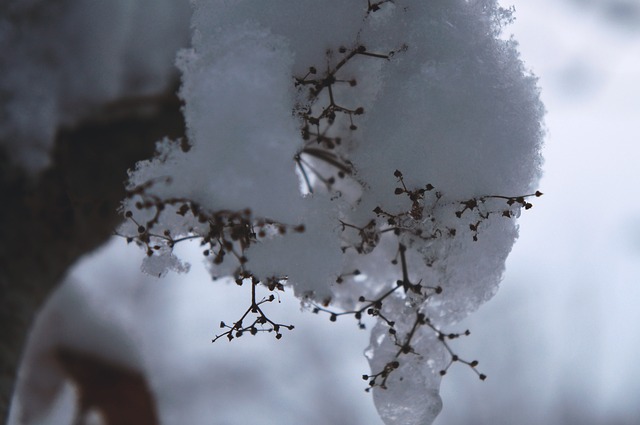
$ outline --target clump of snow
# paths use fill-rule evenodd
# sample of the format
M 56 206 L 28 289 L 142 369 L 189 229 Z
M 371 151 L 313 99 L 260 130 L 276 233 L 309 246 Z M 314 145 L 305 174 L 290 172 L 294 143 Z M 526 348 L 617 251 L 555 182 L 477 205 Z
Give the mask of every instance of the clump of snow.
M 332 313 L 331 306 L 378 317 L 369 352 L 374 399 L 386 424 L 431 423 L 442 407 L 438 392 L 441 378 L 453 359 L 444 330 L 494 296 L 504 269 L 504 262 L 517 236 L 516 220 L 522 207 L 529 209 L 540 172 L 543 109 L 534 77 L 527 72 L 519 58 L 515 41 L 500 39 L 501 25 L 513 17 L 493 0 L 345 2 L 234 2 L 195 0 L 193 46 L 179 55 L 189 148 L 178 142 L 162 141 L 156 158 L 139 164 L 129 180 L 133 196 L 123 204 L 129 220 L 123 229 L 140 226 L 138 239 L 150 249 L 149 237 L 171 245 L 181 238 L 200 238 L 206 250 L 214 277 L 228 273 L 240 280 L 250 276 L 263 281 L 275 278 L 289 286 L 315 310 Z M 225 258 L 235 260 L 230 269 Z M 319 305 L 331 300 L 328 309 Z
M 168 271 L 174 271 L 180 273 L 185 273 L 189 271 L 190 265 L 180 260 L 177 256 L 170 252 L 164 252 L 158 255 L 146 256 L 143 260 L 141 268 L 142 271 L 152 276 L 161 277 L 165 276 Z
M 276 218 L 288 223 L 294 223 L 299 219 L 301 199 L 292 159 L 298 144 L 298 130 L 291 111 L 294 95 L 290 74 L 292 55 L 283 39 L 253 25 L 249 25 L 228 34 L 220 32 L 216 44 L 210 45 L 196 43 L 193 49 L 181 52 L 179 65 L 183 73 L 183 85 L 179 94 L 186 100 L 185 117 L 192 149 L 185 155 L 179 150 L 168 158 L 162 158 L 138 165 L 134 179 L 141 182 L 157 177 L 172 176 L 171 185 L 154 185 L 152 192 L 160 197 L 181 196 L 194 200 L 210 210 L 241 210 L 249 207 L 257 217 Z
M 331 299 L 331 288 L 335 283 L 340 271 L 342 263 L 342 253 L 340 245 L 339 228 L 336 224 L 337 219 L 335 215 L 325 213 L 331 210 L 330 201 L 320 198 L 310 200 L 308 213 L 304 217 L 304 231 L 300 233 L 294 233 L 283 236 L 278 236 L 258 242 L 247 250 L 248 265 L 251 271 L 262 280 L 272 277 L 287 278 L 287 284 L 294 287 L 296 295 L 301 298 L 311 295 L 320 300 Z
M 106 103 L 120 98 L 153 94 L 166 90 L 176 72 L 174 65 L 176 51 L 187 43 L 188 38 L 190 9 L 187 1 L 151 0 L 96 2 L 84 0 L 49 1 L 35 0 L 27 2 L 9 2 L 1 7 L 0 24 L 0 114 L 3 118 L 0 127 L 0 145 L 9 152 L 14 161 L 33 173 L 40 171 L 49 164 L 49 152 L 59 127 L 73 124 Z

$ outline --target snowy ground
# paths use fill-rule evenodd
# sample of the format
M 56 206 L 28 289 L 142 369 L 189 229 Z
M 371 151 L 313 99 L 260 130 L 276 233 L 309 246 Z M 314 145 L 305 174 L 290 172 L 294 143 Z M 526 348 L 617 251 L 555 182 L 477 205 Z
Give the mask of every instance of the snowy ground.
M 636 359 L 640 350 L 640 200 L 637 196 L 640 125 L 640 8 L 635 1 L 518 1 L 516 23 L 512 26 L 527 65 L 539 76 L 548 113 L 545 176 L 539 187 L 545 194 L 520 220 L 522 233 L 507 264 L 507 275 L 497 296 L 459 327 L 472 329 L 472 336 L 455 343 L 460 353 L 480 360 L 480 369 L 490 377 L 483 383 L 465 367 L 454 368 L 442 382 L 444 409 L 436 424 L 524 425 L 529 424 L 635 424 L 640 416 L 640 368 Z M 233 320 L 247 305 L 247 289 L 211 281 L 196 257 L 190 274 L 155 280 L 137 274 L 142 252 L 116 238 L 107 247 L 82 261 L 71 274 L 78 280 L 73 290 L 86 299 L 86 309 L 63 322 L 58 333 L 75 332 L 100 341 L 101 322 L 110 323 L 132 338 L 159 398 L 162 419 L 167 424 L 381 424 L 360 376 L 369 369 L 362 352 L 369 338 L 349 317 L 332 324 L 327 318 L 299 312 L 298 303 L 290 294 L 283 294 L 281 304 L 272 306 L 273 314 L 297 326 L 279 341 L 266 335 L 210 344 L 220 320 Z M 71 390 L 67 391 L 45 423 L 63 423 L 70 415 Z M 49 305 L 49 314 L 64 312 L 64 305 Z M 87 320 L 88 312 L 96 313 L 98 320 Z

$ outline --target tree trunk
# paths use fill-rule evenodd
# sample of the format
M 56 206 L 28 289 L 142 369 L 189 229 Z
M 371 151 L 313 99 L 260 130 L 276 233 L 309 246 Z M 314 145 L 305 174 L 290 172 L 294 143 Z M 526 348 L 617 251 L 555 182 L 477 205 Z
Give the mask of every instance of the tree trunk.
M 98 247 L 112 234 L 120 219 L 116 211 L 125 194 L 124 185 L 127 170 L 137 162 L 152 155 L 155 142 L 166 136 L 173 138 L 184 137 L 185 132 L 179 101 L 172 91 L 168 94 L 156 97 L 123 101 L 108 105 L 96 116 L 71 129 L 61 129 L 57 135 L 52 167 L 34 178 L 26 175 L 22 170 L 12 165 L 10 159 L 11 152 L 0 151 L 0 189 L 2 204 L 0 212 L 0 417 L 6 421 L 22 352 L 32 323 L 44 301 L 64 276 L 68 268 L 82 255 Z

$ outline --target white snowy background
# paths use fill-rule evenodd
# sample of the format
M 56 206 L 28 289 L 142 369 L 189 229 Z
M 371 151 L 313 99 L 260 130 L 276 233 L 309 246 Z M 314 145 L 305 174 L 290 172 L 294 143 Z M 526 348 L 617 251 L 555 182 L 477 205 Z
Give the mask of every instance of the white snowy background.
M 640 171 L 640 3 L 636 0 L 520 0 L 515 3 L 517 20 L 509 29 L 519 41 L 524 62 L 539 76 L 543 100 L 548 111 L 544 177 L 539 187 L 545 194 L 520 219 L 520 237 L 507 263 L 507 272 L 498 295 L 458 327 L 471 329 L 472 335 L 454 343 L 461 355 L 478 359 L 488 378 L 484 383 L 465 367 L 452 368 L 441 384 L 444 407 L 436 425 L 477 424 L 637 424 L 640 419 L 640 307 Z M 143 252 L 115 238 L 108 246 L 82 260 L 72 273 L 73 284 L 67 284 L 44 312 L 41 332 L 55 338 L 79 338 L 108 346 L 104 332 L 126 334 L 149 375 L 165 424 L 381 424 L 361 375 L 370 371 L 362 352 L 368 344 L 368 332 L 359 331 L 354 320 L 328 321 L 328 317 L 299 312 L 298 301 L 290 294 L 282 295 L 282 304 L 270 306 L 273 316 L 297 326 L 279 341 L 264 335 L 210 344 L 220 320 L 234 320 L 249 304 L 247 289 L 212 281 L 197 257 L 199 249 L 185 245 L 181 249 L 192 252 L 192 272 L 155 281 L 138 273 Z M 56 424 L 70 422 L 72 392 L 68 387 L 44 423 Z M 69 315 L 68 301 L 83 299 L 82 312 Z

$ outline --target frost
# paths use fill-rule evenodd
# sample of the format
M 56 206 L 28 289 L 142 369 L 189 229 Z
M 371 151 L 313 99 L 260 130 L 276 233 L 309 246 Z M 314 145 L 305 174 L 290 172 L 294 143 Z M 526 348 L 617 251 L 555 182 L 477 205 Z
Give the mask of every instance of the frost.
M 366 377 L 383 420 L 388 424 L 430 424 L 440 411 L 439 382 L 453 364 L 465 364 L 482 380 L 476 361 L 457 356 L 450 343 L 469 332 L 453 333 L 447 329 L 496 294 L 506 258 L 517 236 L 516 218 L 540 193 L 534 191 L 540 172 L 543 109 L 534 77 L 527 72 L 519 58 L 515 41 L 500 39 L 501 26 L 512 20 L 512 11 L 499 8 L 495 1 L 323 1 L 272 2 L 195 0 L 192 47 L 179 55 L 188 142 L 165 140 L 159 144 L 156 158 L 140 163 L 130 176 L 129 197 L 122 206 L 128 220 L 120 231 L 144 246 L 153 261 L 155 245 L 168 250 L 184 239 L 199 239 L 213 276 L 231 275 L 239 286 L 250 282 L 253 303 L 237 323 L 221 322 L 222 334 L 230 340 L 247 332 L 270 331 L 280 338 L 283 325 L 270 321 L 259 306 L 275 298 L 256 299 L 257 284 L 274 291 L 289 285 L 311 311 L 328 314 L 332 322 L 342 315 L 353 315 L 363 328 L 363 314 L 377 318 L 368 353 L 372 373 Z

